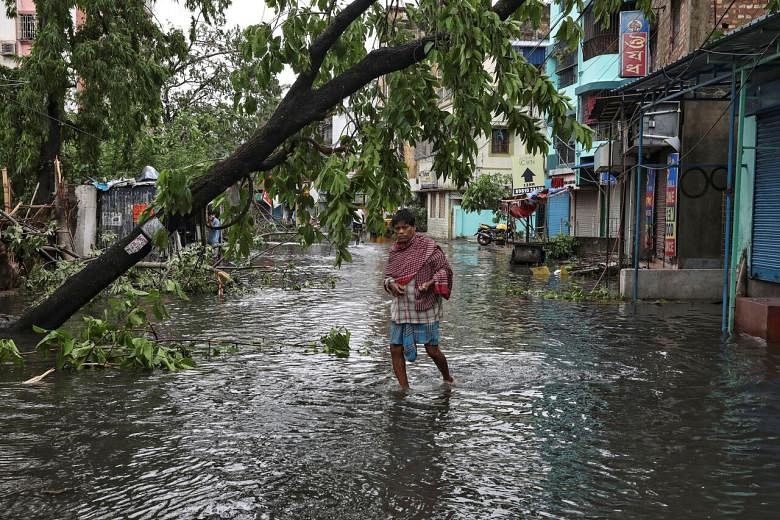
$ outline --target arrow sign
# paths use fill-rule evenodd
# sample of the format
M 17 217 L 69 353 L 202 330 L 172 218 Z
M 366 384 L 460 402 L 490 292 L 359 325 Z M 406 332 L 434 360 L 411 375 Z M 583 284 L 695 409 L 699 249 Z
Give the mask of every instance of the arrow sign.
M 534 180 L 535 174 L 528 168 L 527 167 L 522 175 L 523 178 L 526 183 L 532 183 Z

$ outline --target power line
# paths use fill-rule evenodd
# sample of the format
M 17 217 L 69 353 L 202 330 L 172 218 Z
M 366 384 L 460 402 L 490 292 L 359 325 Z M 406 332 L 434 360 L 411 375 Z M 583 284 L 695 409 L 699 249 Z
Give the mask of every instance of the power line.
M 12 98 L 8 98 L 8 100 L 17 105 L 25 109 L 44 117 L 57 122 L 64 126 L 71 128 L 76 131 L 91 137 L 101 142 L 108 142 L 103 139 L 74 125 L 73 124 L 50 115 L 50 114 L 37 110 L 22 103 Z
M 678 162 L 681 162 L 686 157 L 690 155 L 704 140 L 720 122 L 729 110 L 735 100 L 733 97 L 726 106 L 718 118 L 711 126 L 688 151 L 681 155 Z M 746 77 L 746 82 L 740 82 L 740 85 L 736 93 L 739 94 L 748 82 L 748 80 L 760 62 L 760 58 L 764 56 L 780 37 L 778 33 L 767 45 L 758 57 L 754 60 L 751 68 Z
M 736 0 L 732 0 L 729 5 L 701 43 L 689 56 L 701 51 L 714 33 L 718 26 L 722 21 L 736 2 Z M 672 78 L 667 72 L 664 67 L 660 69 L 665 78 L 671 82 L 675 82 L 682 78 L 682 76 L 686 74 L 693 64 L 693 60 L 690 60 L 684 70 L 678 74 L 676 78 Z

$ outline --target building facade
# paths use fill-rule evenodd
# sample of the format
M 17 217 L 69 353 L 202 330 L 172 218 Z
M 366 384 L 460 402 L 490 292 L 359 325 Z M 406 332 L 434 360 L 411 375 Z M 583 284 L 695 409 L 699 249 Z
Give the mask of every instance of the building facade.
M 598 176 L 593 167 L 595 150 L 610 138 L 610 122 L 603 123 L 594 119 L 591 112 L 596 98 L 603 93 L 625 84 L 628 80 L 620 77 L 618 57 L 619 39 L 619 13 L 612 15 L 608 27 L 597 22 L 592 2 L 588 2 L 581 12 L 575 13 L 583 30 L 583 39 L 575 50 L 569 50 L 559 42 L 553 42 L 548 51 L 547 72 L 562 92 L 571 98 L 573 106 L 572 114 L 580 122 L 590 125 L 594 132 L 593 145 L 586 149 L 576 142 L 565 142 L 551 134 L 552 145 L 547 159 L 548 173 L 547 185 L 551 187 L 574 186 L 570 196 L 562 196 L 550 200 L 547 213 L 547 235 L 552 236 L 559 234 L 570 234 L 582 237 L 616 236 L 619 222 L 619 205 L 622 187 L 613 176 Z M 551 15 L 553 21 L 561 18 L 559 6 L 553 5 Z M 623 2 L 623 11 L 633 8 L 631 3 Z
M 0 65 L 8 67 L 15 67 L 17 58 L 21 56 L 26 56 L 30 53 L 37 29 L 37 23 L 35 5 L 34 0 L 16 0 L 16 18 L 9 18 L 4 7 L 0 10 Z
M 441 178 L 433 170 L 433 153 L 429 143 L 419 143 L 414 147 L 405 151 L 406 162 L 410 172 L 410 188 L 427 211 L 428 234 L 439 239 L 454 239 L 474 236 L 480 223 L 492 224 L 495 216 L 492 211 L 468 212 L 462 209 L 463 190 L 448 179 Z M 505 122 L 497 119 L 493 121 L 490 135 L 477 138 L 478 153 L 475 159 L 474 179 L 484 175 L 503 175 L 507 180 L 507 191 L 527 190 L 544 187 L 544 157 L 528 153 L 522 139 L 507 130 Z M 546 14 L 542 24 L 538 29 L 528 29 L 523 40 L 513 41 L 513 49 L 531 64 L 542 67 L 545 61 L 545 53 L 548 43 L 544 38 L 550 29 Z M 528 230 L 522 225 L 517 229 L 524 233 L 535 233 L 537 225 L 535 214 L 529 221 Z M 451 109 L 451 99 L 444 96 L 441 103 L 442 110 Z M 486 68 L 491 73 L 490 64 L 486 64 Z
M 755 186 L 761 186 L 758 170 L 769 171 L 771 162 L 763 163 L 750 155 L 757 145 L 744 142 L 746 138 L 760 141 L 761 114 L 736 118 L 740 95 L 762 80 L 765 90 L 772 75 L 766 68 L 777 50 L 773 22 L 756 4 L 740 3 L 738 11 L 731 12 L 728 5 L 715 16 L 719 3 L 666 3 L 649 35 L 650 58 L 648 74 L 597 98 L 592 114 L 597 121 L 616 121 L 616 138 L 601 145 L 595 156 L 595 171 L 612 171 L 626 189 L 621 205 L 622 256 L 632 261 L 633 268 L 620 273 L 622 294 L 636 298 L 728 300 L 728 270 L 734 256 L 746 257 L 745 248 L 732 252 L 732 246 L 740 240 L 739 228 L 746 237 L 747 224 L 733 225 L 739 200 L 732 196 L 734 183 L 743 168 L 756 168 Z M 767 97 L 765 120 L 772 126 L 771 103 Z M 709 13 L 702 28 L 702 9 Z M 744 160 L 735 151 L 744 148 Z M 745 198 L 743 208 L 754 207 Z M 759 268 L 754 275 L 767 277 Z M 763 208 L 756 214 L 763 219 Z

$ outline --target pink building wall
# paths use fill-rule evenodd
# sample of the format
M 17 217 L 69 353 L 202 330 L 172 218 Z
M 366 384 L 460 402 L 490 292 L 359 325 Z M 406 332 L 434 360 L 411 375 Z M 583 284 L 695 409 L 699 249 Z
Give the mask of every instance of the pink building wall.
M 17 14 L 34 14 L 36 9 L 34 0 L 17 0 Z M 17 18 L 17 54 L 21 56 L 26 56 L 30 54 L 32 46 L 32 41 L 19 41 L 19 33 L 18 16 Z

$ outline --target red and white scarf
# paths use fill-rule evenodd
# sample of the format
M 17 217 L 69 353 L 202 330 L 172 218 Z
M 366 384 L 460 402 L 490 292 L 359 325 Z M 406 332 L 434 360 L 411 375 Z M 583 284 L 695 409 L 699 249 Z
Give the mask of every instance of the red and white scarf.
M 420 311 L 429 309 L 434 306 L 439 295 L 449 300 L 453 279 L 453 273 L 442 250 L 433 239 L 423 234 L 416 233 L 409 242 L 396 242 L 390 250 L 388 263 L 385 272 L 385 277 L 393 278 L 398 285 L 407 285 L 411 280 L 415 279 L 415 308 Z M 419 291 L 419 286 L 431 280 L 435 281 L 431 291 Z

